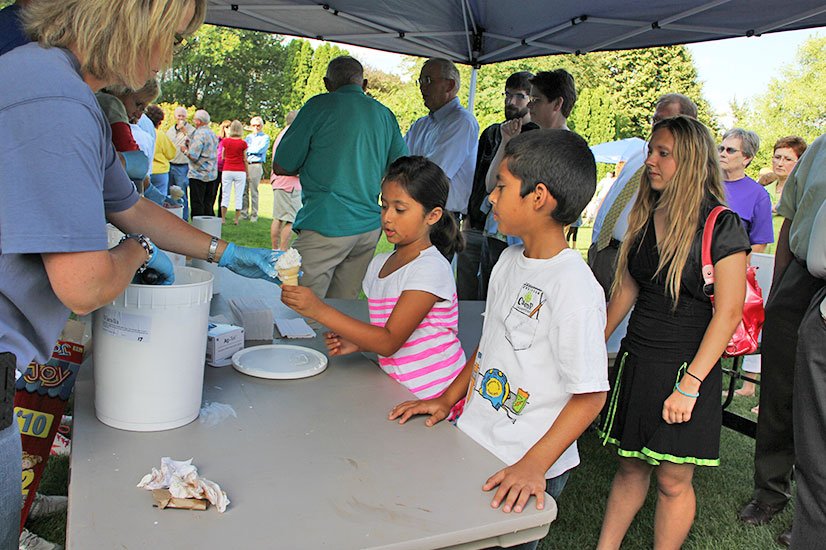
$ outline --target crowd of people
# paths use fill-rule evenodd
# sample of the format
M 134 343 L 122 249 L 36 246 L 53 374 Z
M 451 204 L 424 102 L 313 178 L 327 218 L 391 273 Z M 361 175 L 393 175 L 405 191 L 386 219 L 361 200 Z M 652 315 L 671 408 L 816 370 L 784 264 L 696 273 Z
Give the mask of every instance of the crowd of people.
M 11 146 L 0 151 L 0 271 L 0 362 L 5 383 L 0 420 L 0 470 L 12 472 L 20 465 L 20 436 L 11 414 L 15 371 L 24 371 L 31 360 L 44 362 L 70 312 L 87 313 L 112 300 L 144 269 L 155 269 L 162 284 L 174 282 L 174 272 L 162 249 L 217 263 L 242 275 L 277 282 L 273 261 L 291 245 L 302 255 L 301 286 L 282 285 L 282 302 L 330 329 L 324 338 L 331 356 L 363 351 L 377 352 L 381 368 L 416 396 L 390 410 L 389 419 L 404 424 L 415 415 L 427 415 L 427 427 L 447 419 L 508 465 L 484 482 L 493 506 L 514 513 L 562 493 L 579 459 L 576 441 L 594 423 L 604 444 L 616 447 L 619 466 L 609 489 L 598 549 L 619 548 L 655 477 L 657 488 L 654 546 L 680 548 L 697 514 L 693 482 L 695 467 L 719 465 L 722 376 L 720 358 L 742 316 L 748 259 L 777 240 L 772 291 L 768 299 L 759 367 L 762 371 L 753 499 L 739 512 L 741 522 L 765 524 L 791 500 L 791 471 L 796 468 L 797 504 L 793 531 L 780 537 L 800 548 L 816 547 L 826 526 L 824 467 L 826 408 L 821 397 L 826 385 L 822 339 L 826 314 L 826 155 L 823 136 L 809 146 L 798 136 L 783 137 L 774 144 L 771 171 L 756 181 L 745 174 L 760 148 L 759 136 L 746 129 L 732 128 L 718 140 L 699 120 L 694 100 L 674 91 L 653 104 L 649 139 L 597 193 L 597 166 L 587 143 L 565 124 L 578 100 L 575 79 L 565 70 L 514 73 L 503 82 L 504 120 L 483 130 L 459 100 L 460 73 L 450 59 L 428 58 L 417 80 L 427 112 L 403 136 L 393 112 L 368 95 L 362 64 L 350 56 L 332 59 L 323 78 L 326 90 L 289 115 L 271 149 L 261 116 L 250 119 L 247 136 L 241 120 L 224 120 L 215 134 L 208 111 L 176 108 L 174 124 L 163 133 L 157 73 L 170 64 L 174 48 L 203 23 L 206 0 L 129 1 L 115 14 L 99 0 L 33 0 L 0 11 L 0 26 L 16 33 L 0 54 L 0 134 Z M 271 249 L 245 248 L 202 233 L 186 222 L 194 216 L 220 216 L 225 223 L 233 199 L 234 223 L 258 221 L 258 189 L 269 157 L 273 195 Z M 0 544 L 6 549 L 18 544 L 20 486 L 15 474 L 0 478 Z M 458 300 L 487 301 L 479 348 L 463 351 L 458 339 Z M 727 205 L 713 227 L 711 253 L 715 279 L 713 304 L 701 270 L 702 233 L 711 210 Z M 587 261 L 567 244 L 589 203 L 594 226 Z M 325 298 L 356 299 L 362 290 L 368 299 L 369 323 L 349 317 L 323 302 Z M 47 150 L 37 146 L 46 119 L 64 132 Z M 118 246 L 107 250 L 106 221 L 127 234 Z M 605 341 L 621 339 L 617 360 L 609 370 Z M 45 163 L 62 167 L 44 183 L 33 167 Z M 51 544 L 24 531 L 19 548 Z M 395 249 L 374 255 L 382 233 Z M 40 224 L 21 224 L 20 205 Z M 773 211 L 784 220 L 778 237 L 773 231 Z
M 195 110 L 190 124 L 187 108 L 178 107 L 174 110 L 175 122 L 166 132 L 159 131 L 166 114 L 160 106 L 149 103 L 159 97 L 161 89 L 154 77 L 139 90 L 133 91 L 123 86 L 111 87 L 98 92 L 96 96 L 111 125 L 114 145 L 124 162 L 126 170 L 143 196 L 167 208 L 182 207 L 181 217 L 186 221 L 196 216 L 219 216 L 224 224 L 231 205 L 234 212 L 234 224 L 238 225 L 240 220 L 258 221 L 259 186 L 263 175 L 263 165 L 270 148 L 270 136 L 263 131 L 264 120 L 259 116 L 252 117 L 247 128 L 238 120 L 223 120 L 214 133 L 210 114 L 204 109 Z M 272 250 L 282 251 L 289 247 L 296 212 L 301 208 L 300 182 L 296 176 L 282 177 L 273 173 L 270 177 L 274 199 L 273 220 L 271 228 Z M 296 111 L 288 114 L 276 145 L 296 115 Z

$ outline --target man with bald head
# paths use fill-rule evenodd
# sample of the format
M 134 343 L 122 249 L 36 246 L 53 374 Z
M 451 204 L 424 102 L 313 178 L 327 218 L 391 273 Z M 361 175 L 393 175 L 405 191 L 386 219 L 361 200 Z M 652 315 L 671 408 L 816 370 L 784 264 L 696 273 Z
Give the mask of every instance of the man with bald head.
M 460 86 L 460 76 L 457 68 L 451 61 L 441 58 L 430 58 L 423 65 L 418 82 L 425 106 L 430 113 L 414 122 L 405 137 L 410 154 L 424 156 L 441 167 L 450 180 L 450 189 L 446 207 L 459 221 L 467 212 L 467 205 L 471 192 L 476 160 L 479 126 L 473 115 L 461 105 L 457 96 Z
M 273 171 L 276 175 L 295 175 L 300 173 L 303 207 L 297 212 L 293 228 L 299 235 L 293 245 L 301 253 L 303 274 L 301 285 L 311 288 L 319 297 L 355 299 L 381 233 L 380 208 L 378 202 L 382 177 L 395 158 L 409 154 L 395 117 L 389 109 L 363 92 L 368 82 L 363 78 L 363 66 L 354 58 L 343 56 L 334 59 L 329 63 L 324 81 L 328 93 L 315 96 L 302 107 L 293 123 L 284 135 L 274 154 Z

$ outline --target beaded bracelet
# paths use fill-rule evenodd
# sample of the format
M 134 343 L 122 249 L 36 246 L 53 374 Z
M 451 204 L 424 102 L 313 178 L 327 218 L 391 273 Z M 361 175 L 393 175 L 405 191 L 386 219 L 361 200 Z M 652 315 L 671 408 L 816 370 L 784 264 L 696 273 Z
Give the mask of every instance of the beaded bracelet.
M 679 382 L 676 382 L 674 386 L 674 390 L 687 397 L 695 399 L 699 397 L 699 393 L 694 394 L 683 391 L 679 386 Z
M 149 239 L 145 235 L 131 233 L 123 236 L 120 241 L 121 243 L 130 238 L 135 239 L 145 250 L 147 257 L 145 262 L 138 268 L 137 273 L 143 273 L 147 268 L 148 263 L 151 261 L 154 255 L 154 247 Z

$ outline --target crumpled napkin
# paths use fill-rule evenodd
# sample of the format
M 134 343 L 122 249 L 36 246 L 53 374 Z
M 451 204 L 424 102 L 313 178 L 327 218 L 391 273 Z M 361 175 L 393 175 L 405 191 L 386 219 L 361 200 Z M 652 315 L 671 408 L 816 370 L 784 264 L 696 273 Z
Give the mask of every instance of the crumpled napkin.
M 198 475 L 197 469 L 192 463 L 193 458 L 186 461 L 177 461 L 167 457 L 162 457 L 160 470 L 153 467 L 151 473 L 144 476 L 136 487 L 151 490 L 168 488 L 172 496 L 176 498 L 189 498 L 206 499 L 217 508 L 219 512 L 223 513 L 230 501 L 225 492 L 215 483 Z

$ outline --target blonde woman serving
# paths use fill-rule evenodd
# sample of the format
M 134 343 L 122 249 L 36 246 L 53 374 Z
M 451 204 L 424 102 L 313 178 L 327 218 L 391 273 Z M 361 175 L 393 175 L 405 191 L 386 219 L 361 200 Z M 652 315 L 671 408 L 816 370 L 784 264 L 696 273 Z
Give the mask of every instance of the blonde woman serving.
M 39 0 L 25 4 L 21 13 L 28 34 L 37 41 L 0 56 L 0 142 L 14 145 L 0 150 L 0 322 L 0 548 L 16 548 L 19 536 L 21 444 L 16 422 L 11 421 L 15 368 L 23 372 L 30 361 L 45 362 L 70 312 L 87 313 L 117 298 L 140 268 L 154 268 L 163 282 L 171 283 L 174 276 L 171 262 L 157 247 L 216 262 L 246 276 L 273 279 L 272 251 L 247 249 L 210 237 L 137 194 L 112 146 L 111 129 L 93 94 L 111 84 L 137 89 L 170 64 L 174 46 L 197 29 L 204 19 L 206 0 Z M 106 220 L 128 235 L 119 245 L 108 251 Z M 53 129 L 54 139 L 42 131 L 46 127 Z
M 613 480 L 599 542 L 598 549 L 619 548 L 628 527 L 645 500 L 652 472 L 656 477 L 658 492 L 654 534 L 654 548 L 680 548 L 693 522 L 696 504 L 692 483 L 694 467 L 719 465 L 721 369 L 718 361 L 740 319 L 745 295 L 745 270 L 749 241 L 737 215 L 728 210 L 719 216 L 714 229 L 711 249 L 715 272 L 715 311 L 704 291 L 701 270 L 701 238 L 707 216 L 714 207 L 724 203 L 724 191 L 715 143 L 707 128 L 694 119 L 678 116 L 655 123 L 637 199 L 630 213 L 629 226 L 618 257 L 617 275 L 607 313 L 606 340 L 633 306 L 633 312 L 617 358 L 611 392 L 600 422 L 602 438 L 618 448 L 619 468 Z

